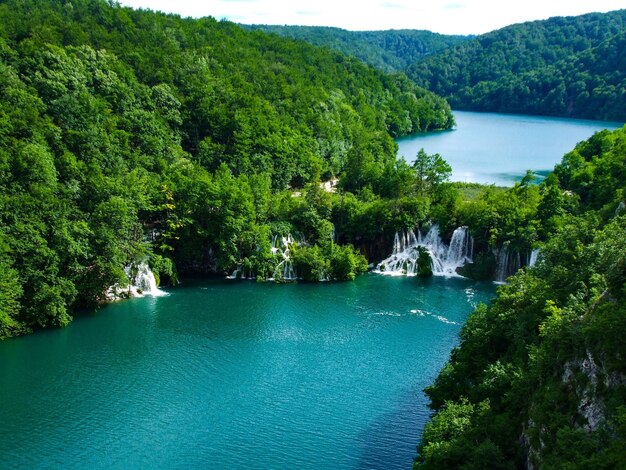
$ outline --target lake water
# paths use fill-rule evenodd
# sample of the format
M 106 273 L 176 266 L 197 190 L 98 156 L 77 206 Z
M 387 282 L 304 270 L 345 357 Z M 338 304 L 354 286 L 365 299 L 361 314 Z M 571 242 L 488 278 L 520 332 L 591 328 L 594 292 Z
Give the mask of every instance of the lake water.
M 543 175 L 551 171 L 556 163 L 579 142 L 585 140 L 599 130 L 623 127 L 622 123 L 506 114 L 455 111 L 454 115 L 457 123 L 455 130 L 435 132 L 396 139 L 399 146 L 398 156 L 404 156 L 407 161 L 412 162 L 421 147 L 429 154 L 439 153 L 451 166 L 453 171 L 452 181 L 474 182 L 510 186 L 521 179 L 529 169 Z
M 422 389 L 432 383 L 457 340 L 459 329 L 475 305 L 494 296 L 494 286 L 457 278 L 393 278 L 368 274 L 350 283 L 295 284 L 281 285 L 220 280 L 189 282 L 170 291 L 167 297 L 128 300 L 80 315 L 68 328 L 41 332 L 0 343 L 0 468 L 238 468 L 249 466 L 265 469 L 408 469 L 429 413 Z M 457 130 L 399 140 L 400 153 L 412 158 L 422 146 L 430 153 L 438 152 L 452 164 L 456 180 L 509 184 L 528 169 L 548 170 L 577 142 L 605 127 L 618 127 L 616 123 L 456 112 Z
M 368 274 L 351 283 L 296 284 L 281 285 L 219 280 L 190 282 L 169 291 L 169 296 L 124 301 L 78 317 L 69 327 L 0 342 L 0 468 L 173 468 L 372 469 L 410 468 L 419 436 L 430 413 L 422 389 L 432 382 L 456 341 L 460 327 L 477 302 L 491 298 L 494 286 L 456 278 L 393 278 Z

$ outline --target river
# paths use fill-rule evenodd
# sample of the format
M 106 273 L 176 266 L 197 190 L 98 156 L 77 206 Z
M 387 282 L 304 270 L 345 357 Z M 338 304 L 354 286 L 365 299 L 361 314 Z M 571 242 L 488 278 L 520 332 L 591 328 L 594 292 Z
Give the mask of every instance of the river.
M 412 163 L 418 151 L 422 148 L 429 154 L 439 153 L 452 167 L 452 180 L 509 186 L 523 177 L 527 170 L 532 170 L 540 176 L 545 176 L 563 156 L 579 142 L 587 139 L 596 132 L 605 129 L 615 129 L 624 125 L 624 123 L 519 115 L 454 111 L 457 124 L 453 130 L 434 132 L 409 136 L 397 140 L 399 148 L 398 155 Z

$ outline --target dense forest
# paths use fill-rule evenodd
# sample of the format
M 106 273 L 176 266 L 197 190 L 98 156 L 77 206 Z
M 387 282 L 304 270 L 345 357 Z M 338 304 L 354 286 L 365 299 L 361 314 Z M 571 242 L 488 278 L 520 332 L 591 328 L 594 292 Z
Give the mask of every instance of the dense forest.
M 426 428 L 413 469 L 467 468 L 472 469 L 492 468 L 593 469 L 625 468 L 626 462 L 626 344 L 623 339 L 626 323 L 626 212 L 623 204 L 626 187 L 626 128 L 613 132 L 603 131 L 576 146 L 538 189 L 541 198 L 536 210 L 526 223 L 540 231 L 539 256 L 535 267 L 522 269 L 499 288 L 497 298 L 488 306 L 480 306 L 470 317 L 462 330 L 460 342 L 434 384 L 425 390 L 436 413 Z
M 271 277 L 276 261 L 269 246 L 273 235 L 298 234 L 308 241 L 294 256 L 303 279 L 349 279 L 367 267 L 364 257 L 350 245 L 355 235 L 346 235 L 363 214 L 344 212 L 336 236 L 345 246 L 332 243 L 331 196 L 320 188 L 320 181 L 339 177 L 342 190 L 363 194 L 358 197 L 345 192 L 344 207 L 379 210 L 369 230 L 371 237 L 414 222 L 416 199 L 401 199 L 396 182 L 406 170 L 395 161 L 396 145 L 391 137 L 412 132 L 448 128 L 454 123 L 446 101 L 412 84 L 405 76 L 385 74 L 341 54 L 208 18 L 197 20 L 127 8 L 102 0 L 0 1 L 0 338 L 40 328 L 68 324 L 74 307 L 101 302 L 107 287 L 128 281 L 124 268 L 147 261 L 162 283 L 172 282 L 179 273 L 227 273 L 244 264 L 260 278 Z
M 477 37 L 442 35 L 426 31 L 408 30 L 372 31 L 348 31 L 337 28 L 320 27 L 255 25 L 246 27 L 304 40 L 312 44 L 333 48 L 385 71 L 403 71 L 417 84 L 447 98 L 453 107 L 466 110 L 519 113 L 610 120 L 625 120 L 626 114 L 626 65 L 623 53 L 626 39 L 626 9 L 608 13 L 596 13 L 572 17 L 559 17 L 509 26 Z
M 626 393 L 624 331 L 626 284 L 626 129 L 600 132 L 567 154 L 552 174 L 537 186 L 531 172 L 511 189 L 447 182 L 452 170 L 442 157 L 419 151 L 412 166 L 396 158 L 395 135 L 452 127 L 453 119 L 448 102 L 397 73 L 390 75 L 337 52 L 210 18 L 196 20 L 126 8 L 105 0 L 1 0 L 0 11 L 0 338 L 68 324 L 76 308 L 100 303 L 111 285 L 128 283 L 128 269 L 147 262 L 163 285 L 189 273 L 227 274 L 238 268 L 260 280 L 280 277 L 271 244 L 274 237 L 292 235 L 307 242 L 293 245 L 292 261 L 303 281 L 350 280 L 387 254 L 395 232 L 438 223 L 445 239 L 459 226 L 467 226 L 475 241 L 476 257 L 463 274 L 476 279 L 493 279 L 497 258 L 503 254 L 524 260 L 533 249 L 540 249 L 537 265 L 521 269 L 501 287 L 493 304 L 477 308 L 463 329 L 460 344 L 428 393 L 436 414 L 426 428 L 414 468 L 519 468 L 618 468 L 626 463 Z M 489 73 L 496 89 L 503 77 L 575 78 L 582 84 L 573 102 L 569 82 L 548 84 L 536 108 L 516 110 L 545 114 L 587 114 L 611 118 L 623 101 L 623 24 L 625 12 L 518 25 L 469 41 L 423 63 L 438 64 L 436 90 L 458 73 L 470 80 L 473 73 Z M 564 97 L 567 113 L 544 102 L 553 90 Z M 459 78 L 454 93 L 470 93 L 471 81 Z M 489 52 L 482 63 L 474 49 Z
M 414 30 L 356 31 L 350 31 L 338 28 L 316 26 L 240 25 L 245 28 L 256 29 L 295 39 L 299 39 L 318 46 L 328 47 L 341 52 L 346 55 L 355 57 L 368 64 L 387 72 L 394 72 L 405 71 L 408 66 L 425 57 L 461 43 L 470 39 L 470 36 L 452 35 L 444 35 L 428 31 Z
M 533 114 L 611 120 L 626 120 L 626 65 L 624 51 L 626 40 L 626 9 L 602 14 L 590 14 L 574 17 L 560 17 L 514 25 L 483 35 L 423 59 L 408 67 L 407 73 L 416 83 L 448 98 L 452 106 L 459 109 Z

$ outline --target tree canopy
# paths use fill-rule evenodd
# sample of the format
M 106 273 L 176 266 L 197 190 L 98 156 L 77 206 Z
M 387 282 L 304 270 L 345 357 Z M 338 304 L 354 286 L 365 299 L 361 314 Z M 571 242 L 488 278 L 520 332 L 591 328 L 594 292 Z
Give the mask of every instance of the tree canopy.
M 603 131 L 576 146 L 538 189 L 540 198 L 534 214 L 524 225 L 541 229 L 535 235 L 540 242 L 537 266 L 520 270 L 499 288 L 497 298 L 488 306 L 480 305 L 469 318 L 460 335 L 460 343 L 432 386 L 426 392 L 436 413 L 425 429 L 414 468 L 518 468 L 531 465 L 535 468 L 622 468 L 626 463 L 626 405 L 626 390 L 624 383 L 626 348 L 622 337 L 625 325 L 626 265 L 626 216 L 623 209 L 626 183 L 623 173 L 626 163 L 626 128 L 612 132 Z M 522 195 L 522 185 L 512 189 Z M 502 229 L 493 234 L 501 237 Z
M 332 203 L 319 190 L 320 181 L 338 177 L 355 191 L 370 187 L 379 194 L 385 190 L 385 168 L 395 168 L 395 135 L 452 126 L 453 117 L 444 99 L 413 85 L 405 76 L 384 74 L 350 58 L 300 42 L 259 32 L 246 31 L 234 24 L 209 18 L 196 20 L 142 10 L 133 10 L 105 0 L 2 0 L 0 10 L 0 337 L 23 333 L 35 328 L 67 325 L 76 306 L 98 304 L 108 287 L 125 280 L 124 266 L 147 260 L 163 284 L 176 278 L 177 272 L 230 273 L 238 266 L 253 266 L 260 277 L 272 276 L 271 238 L 286 227 L 305 236 L 312 252 L 321 256 L 327 278 L 349 279 L 365 269 L 363 256 L 348 244 L 353 240 L 343 236 L 341 246 L 332 243 Z
M 416 61 L 435 53 L 469 40 L 472 36 L 450 35 L 439 34 L 430 31 L 414 30 L 358 31 L 350 31 L 334 27 L 312 26 L 266 25 L 240 25 L 245 28 L 256 29 L 286 37 L 303 40 L 314 45 L 327 47 L 357 58 L 366 63 L 387 72 L 404 72 L 408 66 Z
M 480 36 L 419 60 L 407 68 L 407 73 L 416 83 L 448 98 L 454 108 L 470 110 L 507 112 L 622 121 L 626 119 L 626 65 L 623 52 L 626 35 L 626 9 L 602 14 L 595 13 L 573 17 L 559 17 L 509 26 Z

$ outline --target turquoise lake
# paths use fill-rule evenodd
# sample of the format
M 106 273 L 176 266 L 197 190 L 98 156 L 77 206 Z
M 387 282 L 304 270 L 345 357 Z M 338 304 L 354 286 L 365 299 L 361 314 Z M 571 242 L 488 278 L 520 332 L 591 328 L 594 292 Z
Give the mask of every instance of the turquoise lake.
M 455 111 L 456 128 L 450 131 L 443 131 L 405 137 L 397 140 L 399 147 L 398 156 L 404 156 L 407 161 L 412 162 L 421 147 L 429 154 L 439 153 L 451 166 L 453 171 L 451 180 L 510 186 L 523 177 L 527 170 L 533 170 L 541 176 L 552 170 L 556 163 L 579 142 L 587 139 L 598 131 L 623 127 L 623 123 L 520 115 Z
M 219 280 L 189 282 L 168 291 L 169 296 L 126 300 L 77 317 L 69 327 L 0 342 L 0 467 L 27 468 L 240 468 L 250 466 L 263 469 L 379 469 L 410 468 L 418 439 L 429 414 L 422 389 L 433 381 L 456 341 L 462 324 L 476 303 L 491 298 L 495 287 L 458 278 L 421 280 L 368 274 L 351 283 L 280 284 Z
M 80 313 L 69 327 L 0 342 L 0 468 L 193 468 L 232 469 L 250 466 L 263 469 L 410 469 L 415 449 L 430 414 L 423 388 L 431 384 L 457 341 L 460 328 L 476 304 L 494 297 L 495 285 L 456 278 L 436 277 L 428 280 L 367 274 L 350 283 L 279 284 L 221 280 L 192 280 L 169 290 L 167 296 L 122 301 L 96 311 Z M 422 146 L 429 153 L 439 153 L 453 166 L 453 179 L 510 185 L 529 169 L 546 172 L 574 145 L 604 127 L 615 128 L 621 124 L 521 116 L 456 112 L 458 129 L 399 140 L 400 153 L 410 161 Z

